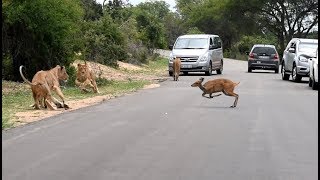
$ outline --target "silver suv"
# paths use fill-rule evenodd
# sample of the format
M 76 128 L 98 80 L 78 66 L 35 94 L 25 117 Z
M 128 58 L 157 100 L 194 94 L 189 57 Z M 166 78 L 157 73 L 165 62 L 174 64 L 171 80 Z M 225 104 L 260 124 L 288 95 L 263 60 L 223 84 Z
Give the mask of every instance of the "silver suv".
M 301 81 L 302 77 L 308 77 L 309 75 L 309 64 L 308 59 L 315 56 L 316 50 L 318 46 L 318 40 L 316 39 L 293 38 L 288 44 L 286 48 L 283 53 L 283 58 L 281 64 L 281 69 L 282 79 L 285 80 L 289 80 L 290 75 L 292 76 L 292 80 L 296 82 L 297 82 Z
M 169 71 L 169 75 L 172 76 L 173 70 L 172 66 L 174 57 L 180 57 L 181 61 L 181 70 L 184 74 L 188 74 L 188 72 L 204 72 L 208 75 L 211 75 L 213 70 L 216 70 L 217 74 L 222 74 L 223 68 L 223 56 L 222 41 L 218 35 L 204 34 L 194 34 L 188 35 L 179 36 L 176 41 L 174 45 L 169 46 L 169 49 L 173 51 L 170 54 L 168 65 Z

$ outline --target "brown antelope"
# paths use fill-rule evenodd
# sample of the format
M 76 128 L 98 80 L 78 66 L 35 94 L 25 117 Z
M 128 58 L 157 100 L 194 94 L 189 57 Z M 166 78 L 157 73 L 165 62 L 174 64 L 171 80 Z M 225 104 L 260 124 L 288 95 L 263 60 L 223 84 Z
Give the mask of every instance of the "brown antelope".
M 235 100 L 232 106 L 229 107 L 236 107 L 238 100 L 239 95 L 233 92 L 235 87 L 236 86 L 241 82 L 235 83 L 228 79 L 222 79 L 224 78 L 211 80 L 207 81 L 203 86 L 202 83 L 204 79 L 202 76 L 200 79 L 195 82 L 190 86 L 194 87 L 198 87 L 203 91 L 202 96 L 207 98 L 211 98 L 216 97 L 222 95 L 220 94 L 219 94 L 212 96 L 213 93 L 219 92 L 223 92 L 225 95 L 230 96 L 234 96 L 235 98 Z M 205 94 L 209 94 L 209 97 L 206 97 Z
M 179 76 L 180 72 L 181 65 L 181 61 L 180 57 L 176 57 L 173 61 L 173 75 L 174 81 L 178 81 Z

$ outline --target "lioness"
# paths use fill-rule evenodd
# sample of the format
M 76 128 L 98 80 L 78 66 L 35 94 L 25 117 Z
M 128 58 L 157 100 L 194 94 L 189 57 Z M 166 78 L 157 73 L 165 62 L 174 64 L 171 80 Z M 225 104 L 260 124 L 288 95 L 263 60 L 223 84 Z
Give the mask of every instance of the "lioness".
M 77 66 L 77 77 L 75 81 L 75 83 L 82 91 L 87 92 L 89 91 L 85 88 L 88 86 L 90 86 L 93 90 L 94 93 L 100 93 L 97 87 L 96 80 L 95 81 L 95 76 L 85 61 L 85 64 L 80 64 L 80 62 Z
M 37 72 L 34 76 L 31 82 L 25 78 L 22 72 L 22 68 L 25 66 L 20 66 L 19 70 L 21 76 L 24 81 L 30 85 L 32 90 L 33 96 L 35 103 L 34 105 L 35 109 L 40 109 L 40 104 L 44 98 L 44 102 L 47 107 L 52 110 L 56 109 L 52 106 L 51 102 L 53 102 L 57 105 L 59 104 L 66 109 L 69 109 L 68 105 L 65 104 L 64 97 L 60 88 L 59 80 L 62 80 L 66 81 L 69 77 L 64 66 L 61 66 L 57 65 L 57 66 L 49 70 L 45 71 L 42 70 Z M 51 90 L 55 91 L 57 94 L 62 100 L 62 106 L 61 104 L 58 100 L 53 97 L 51 93 Z

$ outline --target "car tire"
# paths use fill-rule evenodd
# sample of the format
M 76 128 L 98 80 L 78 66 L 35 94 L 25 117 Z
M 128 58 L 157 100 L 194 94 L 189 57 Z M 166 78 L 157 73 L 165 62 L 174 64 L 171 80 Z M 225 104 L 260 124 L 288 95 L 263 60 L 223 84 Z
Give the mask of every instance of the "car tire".
M 205 75 L 210 76 L 212 75 L 212 66 L 211 61 L 209 67 L 208 71 L 205 72 Z
M 308 83 L 309 87 L 312 87 L 312 79 L 313 78 L 309 77 L 309 82 Z
M 188 75 L 188 72 L 183 72 L 184 75 Z
M 169 76 L 173 76 L 173 72 L 171 71 L 169 71 Z
M 313 90 L 317 90 L 318 88 L 318 84 L 319 83 L 315 82 L 315 79 L 313 75 L 312 82 L 312 88 Z
M 217 74 L 222 74 L 223 68 L 223 61 L 221 59 L 221 65 L 220 69 L 218 69 L 216 70 Z
M 302 78 L 298 73 L 297 75 L 297 66 L 294 64 L 293 63 L 292 74 L 291 72 L 292 80 L 295 82 L 300 82 Z
M 290 75 L 288 74 L 286 74 L 285 69 L 285 65 L 286 64 L 282 63 L 281 68 L 282 80 L 289 80 Z
M 275 73 L 278 74 L 279 72 L 279 68 L 277 68 L 276 70 L 275 68 Z
M 249 73 L 253 71 L 252 70 L 249 66 L 248 68 L 248 71 Z

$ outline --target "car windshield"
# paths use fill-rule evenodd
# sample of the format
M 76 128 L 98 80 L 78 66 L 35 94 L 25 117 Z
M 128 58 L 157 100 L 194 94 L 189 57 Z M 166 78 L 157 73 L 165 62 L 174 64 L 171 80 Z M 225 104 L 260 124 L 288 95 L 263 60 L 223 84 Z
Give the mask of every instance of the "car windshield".
M 255 47 L 252 52 L 253 53 L 257 54 L 258 55 L 265 55 L 270 56 L 272 54 L 276 54 L 276 50 L 274 48 L 268 47 Z
M 208 47 L 208 39 L 206 38 L 179 38 L 176 43 L 174 48 L 177 49 L 204 49 Z
M 314 52 L 317 50 L 318 44 L 316 43 L 300 43 L 299 46 L 298 51 L 303 52 L 311 52 L 309 51 Z

